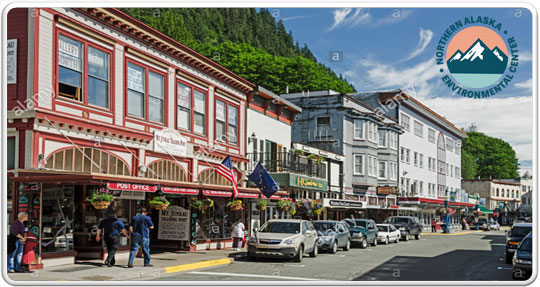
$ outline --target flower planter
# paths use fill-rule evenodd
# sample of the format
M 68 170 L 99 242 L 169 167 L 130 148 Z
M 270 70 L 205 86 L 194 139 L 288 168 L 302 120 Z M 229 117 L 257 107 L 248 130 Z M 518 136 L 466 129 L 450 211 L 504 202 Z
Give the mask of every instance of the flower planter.
M 266 206 L 256 206 L 256 209 L 260 211 L 264 211 L 266 208 Z
M 243 207 L 241 206 L 230 206 L 230 210 L 234 211 L 238 211 L 243 209 Z
M 109 201 L 97 201 L 90 203 L 95 207 L 93 208 L 100 209 L 106 209 L 110 206 L 111 202 Z
M 152 204 L 151 207 L 157 210 L 166 210 L 168 208 L 169 204 L 170 203 L 165 203 L 161 204 Z
M 286 212 L 291 208 L 288 206 L 283 206 L 285 207 L 281 207 L 280 209 L 285 212 Z

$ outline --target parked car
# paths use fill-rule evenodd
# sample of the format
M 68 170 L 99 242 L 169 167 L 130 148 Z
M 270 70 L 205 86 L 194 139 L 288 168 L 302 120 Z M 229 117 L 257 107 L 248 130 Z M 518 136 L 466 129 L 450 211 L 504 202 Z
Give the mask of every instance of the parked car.
M 360 248 L 366 248 L 368 244 L 375 246 L 377 245 L 377 235 L 378 231 L 375 223 L 373 220 L 365 219 L 345 219 L 344 221 L 350 231 L 351 237 L 352 242 L 356 242 L 360 243 Z
M 312 221 L 318 234 L 318 246 L 319 250 L 326 250 L 333 254 L 336 253 L 338 248 L 343 248 L 343 250 L 348 251 L 350 248 L 350 231 L 344 223 L 336 221 Z
M 532 231 L 523 239 L 517 248 L 512 260 L 513 266 L 512 278 L 515 279 L 527 280 L 532 274 L 532 247 L 533 243 L 532 236 Z
M 513 256 L 519 244 L 527 234 L 529 234 L 532 230 L 532 223 L 518 223 L 513 225 L 511 229 L 507 232 L 506 247 L 506 253 L 505 260 L 509 265 L 512 261 Z
M 478 227 L 479 229 L 489 231 L 489 223 L 487 219 L 485 218 L 479 218 L 478 221 Z M 474 227 L 476 227 L 475 225 Z
M 498 230 L 496 231 L 500 230 L 500 224 L 496 221 L 490 221 L 489 224 L 489 230 Z
M 253 236 L 249 239 L 247 252 L 248 258 L 261 257 L 273 257 L 290 258 L 297 262 L 301 262 L 305 253 L 309 253 L 310 257 L 316 257 L 318 253 L 317 239 L 318 240 L 317 232 L 310 221 L 305 220 L 281 219 L 276 219 L 267 221 L 260 229 L 255 228 Z
M 530 222 L 528 218 L 526 217 L 517 217 L 514 221 L 513 223 L 515 224 L 518 223 L 525 223 Z
M 378 233 L 378 237 L 377 240 L 385 244 L 389 244 L 389 242 L 393 242 L 398 243 L 401 237 L 400 232 L 393 224 L 377 224 Z
M 386 219 L 384 223 L 393 224 L 400 232 L 401 239 L 408 241 L 410 236 L 414 236 L 416 240 L 419 240 L 422 230 L 422 225 L 417 217 L 409 216 L 391 216 Z

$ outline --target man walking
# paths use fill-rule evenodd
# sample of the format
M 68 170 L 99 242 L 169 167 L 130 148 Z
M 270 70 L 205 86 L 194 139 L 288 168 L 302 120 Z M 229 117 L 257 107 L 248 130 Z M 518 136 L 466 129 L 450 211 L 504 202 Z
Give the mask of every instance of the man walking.
M 129 236 L 124 226 L 123 222 L 116 217 L 116 213 L 111 212 L 107 214 L 107 218 L 101 221 L 99 225 L 96 237 L 96 241 L 100 242 L 101 238 L 101 232 L 103 229 L 103 237 L 105 241 L 108 255 L 104 263 L 105 266 L 111 267 L 115 265 L 115 254 L 119 248 L 120 242 L 120 232 L 122 232 L 125 236 L 129 238 Z
M 140 214 L 133 217 L 132 222 L 130 226 L 130 231 L 132 235 L 132 246 L 129 258 L 128 264 L 128 268 L 133 268 L 133 261 L 138 250 L 142 244 L 144 259 L 144 267 L 149 267 L 154 266 L 150 262 L 149 234 L 149 229 L 153 229 L 154 225 L 151 219 L 148 215 L 148 211 L 146 208 L 142 208 L 142 210 Z
M 23 252 L 24 244 L 26 240 L 25 233 L 26 233 L 24 221 L 28 221 L 28 214 L 25 212 L 18 212 L 18 220 L 15 220 L 12 224 L 10 232 L 10 239 L 13 250 L 8 250 L 8 258 L 8 273 L 23 272 L 21 269 L 21 263 Z

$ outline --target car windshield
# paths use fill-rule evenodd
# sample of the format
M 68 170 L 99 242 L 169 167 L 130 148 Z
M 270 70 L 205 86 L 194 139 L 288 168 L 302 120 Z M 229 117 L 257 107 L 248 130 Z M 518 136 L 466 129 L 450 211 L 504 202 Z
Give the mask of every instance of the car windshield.
M 268 222 L 263 226 L 261 227 L 260 232 L 275 233 L 286 233 L 295 234 L 300 232 L 300 224 L 295 222 Z
M 314 222 L 315 229 L 318 231 L 322 232 L 331 231 L 335 231 L 336 227 L 336 223 L 332 222 Z
M 390 217 L 385 220 L 385 222 L 390 223 L 403 223 L 407 224 L 408 222 L 408 218 L 398 217 Z
M 386 226 L 377 226 L 377 229 L 382 232 L 388 232 L 388 227 Z
M 519 248 L 520 251 L 528 251 L 532 252 L 532 238 L 530 237 L 528 237 L 524 239 Z
M 521 227 L 516 227 L 512 228 L 511 235 L 511 237 L 525 237 L 530 231 L 531 233 L 532 228 L 531 227 L 519 226 Z

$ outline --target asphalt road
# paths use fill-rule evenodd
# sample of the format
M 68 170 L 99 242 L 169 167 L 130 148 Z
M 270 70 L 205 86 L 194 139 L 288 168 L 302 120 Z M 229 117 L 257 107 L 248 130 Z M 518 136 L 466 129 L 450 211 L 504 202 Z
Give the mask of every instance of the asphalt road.
M 305 257 L 302 263 L 294 263 L 286 260 L 268 259 L 247 260 L 245 251 L 230 254 L 234 259 L 233 263 L 216 267 L 170 274 L 154 279 L 159 280 L 197 281 L 228 280 L 238 281 L 247 280 L 273 281 L 280 280 L 349 280 L 406 281 L 474 281 L 511 280 L 512 266 L 504 262 L 504 247 L 505 239 L 503 231 L 492 231 L 488 232 L 471 232 L 467 234 L 453 235 L 425 235 L 419 240 L 381 245 L 364 249 L 354 248 L 349 251 L 338 251 L 336 255 L 321 253 L 315 258 Z

